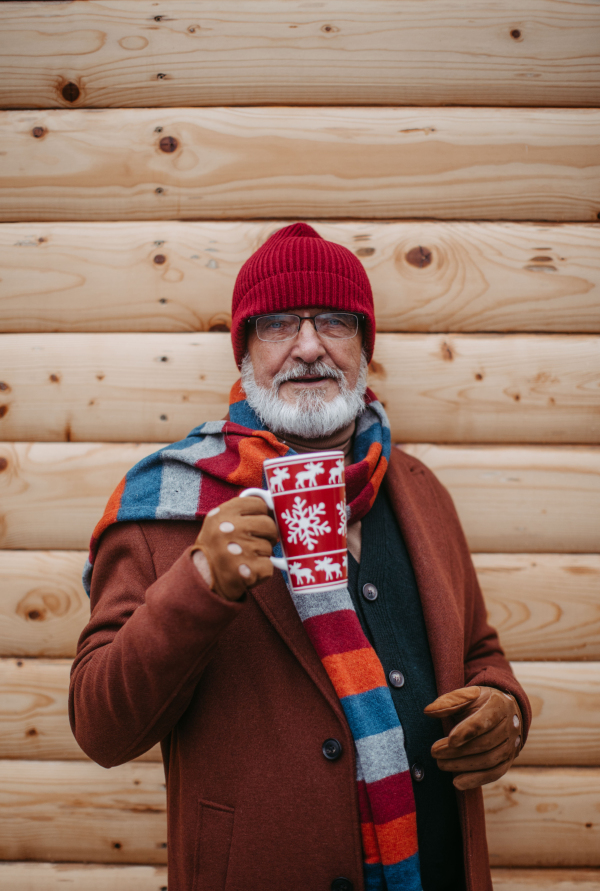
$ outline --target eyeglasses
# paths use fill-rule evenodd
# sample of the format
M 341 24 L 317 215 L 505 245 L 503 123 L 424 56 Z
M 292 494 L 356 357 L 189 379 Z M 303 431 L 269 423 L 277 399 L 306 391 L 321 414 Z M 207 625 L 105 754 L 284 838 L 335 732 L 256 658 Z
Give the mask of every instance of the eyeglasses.
M 251 317 L 247 320 L 248 324 L 256 323 L 256 330 L 258 338 L 262 341 L 273 342 L 282 342 L 292 339 L 297 336 L 304 321 L 310 321 L 319 335 L 334 339 L 348 339 L 353 337 L 357 334 L 359 323 L 365 317 L 361 314 L 341 312 L 326 312 L 310 317 L 302 317 L 298 315 L 285 313 L 263 315 Z

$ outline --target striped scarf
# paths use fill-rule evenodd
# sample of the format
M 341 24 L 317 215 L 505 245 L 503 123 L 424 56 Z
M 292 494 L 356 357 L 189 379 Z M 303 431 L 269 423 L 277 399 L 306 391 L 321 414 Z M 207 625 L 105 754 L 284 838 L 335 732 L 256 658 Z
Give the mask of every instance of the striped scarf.
M 364 634 L 347 588 L 291 595 L 305 629 L 339 697 L 355 743 L 359 807 L 363 847 L 366 891 L 421 891 L 415 805 L 402 728 L 397 715 L 380 661 Z M 244 487 L 266 487 L 263 460 L 295 453 L 266 429 L 248 404 L 239 380 L 231 390 L 229 419 L 201 424 L 181 441 L 158 450 L 131 469 L 117 487 L 93 533 L 83 581 L 89 595 L 94 559 L 102 533 L 115 522 L 150 520 L 198 520 L 214 507 L 237 495 Z M 391 449 L 390 429 L 386 413 L 373 392 L 367 389 L 364 412 L 357 421 L 353 450 L 355 463 L 345 468 L 348 520 L 350 524 L 362 518 L 372 506 L 387 467 Z

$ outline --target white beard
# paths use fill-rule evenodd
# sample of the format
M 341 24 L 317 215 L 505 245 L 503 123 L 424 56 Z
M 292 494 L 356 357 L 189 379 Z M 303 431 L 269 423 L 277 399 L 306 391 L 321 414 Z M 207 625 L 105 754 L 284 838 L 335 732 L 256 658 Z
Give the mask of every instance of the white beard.
M 366 358 L 363 352 L 356 387 L 350 389 L 342 372 L 320 361 L 310 364 L 299 362 L 286 372 L 276 374 L 270 388 L 257 385 L 250 356 L 247 352 L 241 365 L 241 379 L 248 403 L 266 427 L 277 435 L 291 435 L 306 439 L 317 439 L 326 437 L 347 426 L 365 410 L 364 397 L 368 367 Z M 279 397 L 279 388 L 286 381 L 303 377 L 308 374 L 334 378 L 338 383 L 341 392 L 328 403 L 325 399 L 325 389 L 311 387 L 301 392 L 294 403 L 288 403 Z

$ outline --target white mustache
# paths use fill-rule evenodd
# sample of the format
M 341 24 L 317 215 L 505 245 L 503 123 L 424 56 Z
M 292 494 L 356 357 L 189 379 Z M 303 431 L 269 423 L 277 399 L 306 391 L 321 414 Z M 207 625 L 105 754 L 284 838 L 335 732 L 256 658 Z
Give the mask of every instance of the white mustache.
M 272 387 L 277 392 L 282 384 L 288 381 L 301 379 L 307 376 L 314 376 L 333 379 L 341 383 L 345 383 L 345 376 L 341 371 L 330 366 L 319 360 L 319 361 L 308 364 L 303 362 L 299 362 L 295 365 L 286 371 L 279 372 L 273 378 Z

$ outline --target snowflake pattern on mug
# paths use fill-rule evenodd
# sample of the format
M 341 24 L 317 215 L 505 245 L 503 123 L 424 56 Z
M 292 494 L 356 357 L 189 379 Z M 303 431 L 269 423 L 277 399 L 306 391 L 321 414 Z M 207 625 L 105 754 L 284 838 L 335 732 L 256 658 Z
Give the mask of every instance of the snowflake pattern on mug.
M 284 511 L 281 516 L 287 525 L 287 534 L 291 543 L 297 544 L 298 540 L 309 550 L 313 550 L 319 538 L 326 533 L 332 532 L 328 521 L 321 519 L 326 512 L 325 504 L 322 502 L 318 504 L 307 505 L 306 499 L 296 496 L 291 510 Z

